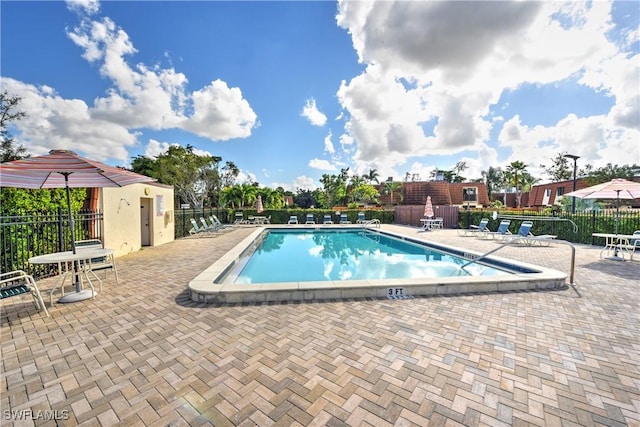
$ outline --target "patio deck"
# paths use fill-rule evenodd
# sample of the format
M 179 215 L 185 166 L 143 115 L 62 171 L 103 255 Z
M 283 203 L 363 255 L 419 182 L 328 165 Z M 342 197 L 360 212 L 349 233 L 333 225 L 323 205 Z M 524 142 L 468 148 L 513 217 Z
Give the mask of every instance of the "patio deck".
M 60 425 L 216 425 L 260 425 L 460 425 L 609 426 L 640 425 L 640 339 L 639 335 L 640 263 L 599 260 L 599 247 L 577 246 L 575 286 L 563 290 L 388 300 L 356 300 L 304 303 L 218 306 L 193 303 L 185 291 L 188 282 L 254 229 L 240 228 L 215 238 L 188 238 L 118 258 L 119 285 L 110 274 L 96 299 L 51 307 L 49 319 L 37 311 L 27 296 L 2 300 L 1 319 L 2 382 L 1 393 L 2 425 L 56 425 L 55 415 Z M 569 272 L 570 251 L 568 246 L 553 244 L 549 247 L 506 247 L 498 255 Z M 495 248 L 495 242 L 460 236 L 453 230 L 422 232 L 417 228 L 383 225 L 397 232 L 480 251 Z M 41 290 L 51 289 L 53 279 L 38 281 Z

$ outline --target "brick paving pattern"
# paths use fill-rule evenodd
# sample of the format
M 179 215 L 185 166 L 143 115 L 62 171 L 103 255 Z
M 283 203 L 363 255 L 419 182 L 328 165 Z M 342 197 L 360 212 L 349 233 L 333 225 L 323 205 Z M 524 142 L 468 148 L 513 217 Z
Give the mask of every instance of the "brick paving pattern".
M 2 302 L 1 319 L 2 382 L 1 391 L 2 425 L 171 426 L 307 426 L 640 426 L 639 261 L 623 263 L 599 259 L 599 247 L 578 246 L 576 264 L 576 286 L 557 291 L 501 293 L 393 300 L 373 299 L 303 303 L 215 306 L 191 302 L 185 289 L 190 280 L 253 230 L 242 227 L 217 238 L 187 238 L 154 248 L 148 248 L 117 259 L 121 282 L 117 285 L 111 274 L 96 299 L 51 307 L 49 319 L 36 311 L 29 297 L 11 298 Z M 555 244 L 549 247 L 507 247 L 496 255 L 569 271 L 571 248 Z M 423 232 L 411 227 L 383 226 L 402 233 L 480 251 L 492 249 L 497 243 L 458 236 L 454 230 Z M 39 281 L 42 290 L 51 289 L 53 279 Z M 57 414 L 58 420 L 45 419 Z

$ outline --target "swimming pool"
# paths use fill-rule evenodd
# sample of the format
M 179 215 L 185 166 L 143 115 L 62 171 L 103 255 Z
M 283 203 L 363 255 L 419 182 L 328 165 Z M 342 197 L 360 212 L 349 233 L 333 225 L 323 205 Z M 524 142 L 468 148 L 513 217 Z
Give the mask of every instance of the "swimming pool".
M 468 276 L 477 275 L 496 275 L 502 271 L 485 264 L 472 264 L 464 266 L 470 260 L 431 247 L 410 242 L 365 229 L 319 229 L 278 229 L 268 231 L 254 250 L 245 255 L 226 276 L 222 282 L 238 284 L 315 281 L 385 279 L 409 279 L 425 277 Z
M 280 301 L 300 301 L 334 299 L 400 297 L 404 298 L 429 295 L 558 288 L 564 286 L 566 274 L 532 265 L 494 257 L 487 258 L 479 262 L 470 262 L 479 257 L 479 253 L 425 241 L 385 230 L 365 230 L 361 227 L 319 226 L 296 228 L 271 226 L 258 229 L 188 284 L 191 299 L 198 302 L 225 303 Z

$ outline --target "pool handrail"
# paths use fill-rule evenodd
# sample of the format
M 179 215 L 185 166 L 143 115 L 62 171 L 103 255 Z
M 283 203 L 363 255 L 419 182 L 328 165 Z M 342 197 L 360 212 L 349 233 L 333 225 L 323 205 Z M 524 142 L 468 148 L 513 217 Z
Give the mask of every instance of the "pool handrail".
M 476 263 L 480 260 L 485 258 L 489 255 L 496 252 L 506 246 L 516 243 L 518 243 L 517 240 L 509 240 L 502 243 L 497 247 L 490 250 L 479 256 L 474 258 L 461 266 L 461 269 L 471 264 Z M 553 243 L 565 244 L 571 247 L 572 251 L 571 262 L 570 267 L 569 284 L 574 287 L 575 256 L 576 247 L 570 242 L 563 240 L 553 240 Z M 534 240 L 537 238 L 532 238 L 530 239 Z

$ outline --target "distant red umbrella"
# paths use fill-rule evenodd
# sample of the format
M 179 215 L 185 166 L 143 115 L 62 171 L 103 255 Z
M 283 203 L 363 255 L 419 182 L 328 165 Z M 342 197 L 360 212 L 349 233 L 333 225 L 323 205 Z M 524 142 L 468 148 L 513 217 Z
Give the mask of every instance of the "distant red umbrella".
M 264 211 L 263 204 L 261 197 L 261 195 L 258 195 L 257 206 L 257 213 L 261 213 Z
M 71 238 L 72 252 L 76 254 L 75 237 L 75 227 L 71 210 L 70 188 L 86 188 L 121 187 L 129 184 L 155 181 L 152 178 L 81 157 L 72 151 L 64 150 L 51 150 L 48 155 L 32 157 L 0 164 L 0 187 L 39 189 L 66 188 L 69 223 L 71 231 Z M 76 280 L 76 288 L 80 293 L 80 284 Z
M 430 196 L 427 196 L 426 203 L 425 202 L 424 216 L 427 218 L 432 218 L 434 215 L 434 213 L 431 198 Z

